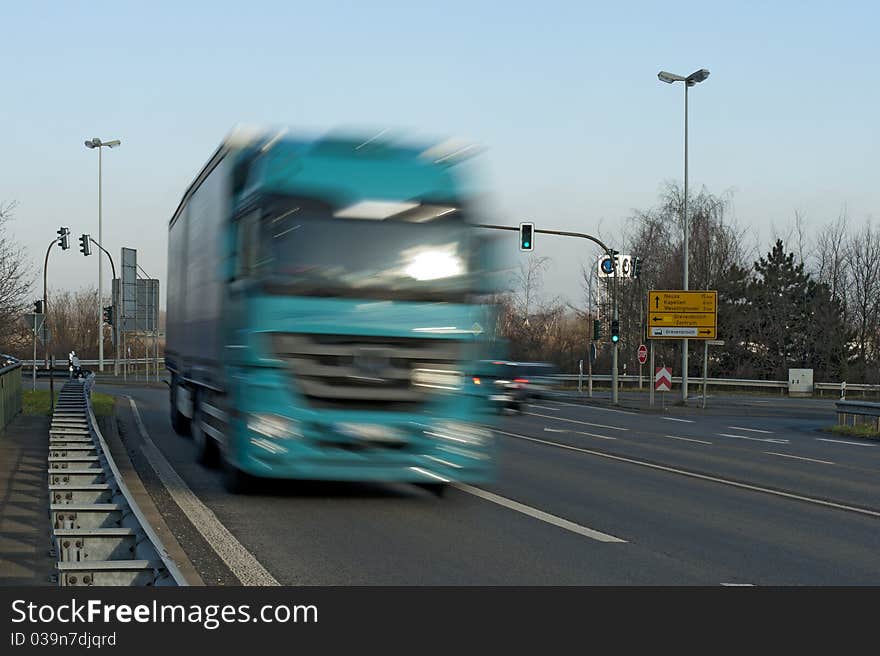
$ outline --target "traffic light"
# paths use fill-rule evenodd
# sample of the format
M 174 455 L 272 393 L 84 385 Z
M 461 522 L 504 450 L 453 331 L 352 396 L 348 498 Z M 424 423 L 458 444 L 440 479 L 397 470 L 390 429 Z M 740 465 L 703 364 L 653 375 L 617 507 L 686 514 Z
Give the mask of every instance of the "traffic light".
M 113 305 L 109 306 L 105 306 L 103 309 L 103 319 L 104 323 L 108 325 L 113 326 Z
M 34 314 L 43 314 L 44 312 L 43 305 L 43 301 L 41 300 L 38 300 L 34 301 Z
M 595 319 L 593 322 L 593 340 L 598 341 L 601 337 L 601 323 L 599 319 Z
M 80 250 L 83 255 L 87 256 L 91 254 L 90 235 L 86 234 L 82 234 L 79 239 L 80 243 Z
M 633 278 L 637 279 L 640 278 L 641 268 L 641 258 L 636 257 L 633 264 Z
M 57 232 L 58 236 L 58 242 L 62 250 L 66 250 L 70 248 L 69 239 L 69 229 L 65 227 L 61 227 Z
M 619 321 L 615 319 L 611 324 L 611 338 L 613 343 L 618 343 L 620 338 L 619 333 Z
M 534 223 L 520 223 L 520 251 L 533 251 L 534 247 L 534 242 L 533 238 L 534 234 Z

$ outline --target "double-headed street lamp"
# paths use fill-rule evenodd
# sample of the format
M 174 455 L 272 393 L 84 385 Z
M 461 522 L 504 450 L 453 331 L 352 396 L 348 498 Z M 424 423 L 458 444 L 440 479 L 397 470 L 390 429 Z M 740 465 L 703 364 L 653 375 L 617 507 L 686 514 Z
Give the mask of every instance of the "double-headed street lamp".
M 700 69 L 685 77 L 664 71 L 657 74 L 660 81 L 670 84 L 677 82 L 684 82 L 685 95 L 684 112 L 684 188 L 683 211 L 683 290 L 689 290 L 688 261 L 689 231 L 687 206 L 688 202 L 688 88 L 706 80 L 710 74 L 707 69 Z M 686 405 L 688 397 L 688 341 L 685 337 L 682 341 L 682 402 Z
M 99 157 L 98 188 L 98 219 L 99 223 L 98 238 L 97 244 L 103 251 L 102 244 L 102 158 L 101 153 L 103 147 L 113 148 L 122 144 L 118 139 L 112 141 L 104 142 L 99 138 L 95 138 L 85 141 L 85 146 L 90 149 L 97 149 Z M 98 258 L 99 279 L 98 292 L 98 339 L 99 361 L 99 371 L 104 372 L 103 345 L 103 277 L 102 258 Z

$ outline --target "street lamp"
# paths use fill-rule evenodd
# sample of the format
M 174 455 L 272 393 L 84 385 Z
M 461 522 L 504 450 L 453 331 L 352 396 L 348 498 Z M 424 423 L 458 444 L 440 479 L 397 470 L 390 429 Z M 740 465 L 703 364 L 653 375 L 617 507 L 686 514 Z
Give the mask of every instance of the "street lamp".
M 699 69 L 686 77 L 664 71 L 658 73 L 659 80 L 669 84 L 676 82 L 684 82 L 685 95 L 684 114 L 684 188 L 683 211 L 683 290 L 689 290 L 688 261 L 689 233 L 687 208 L 688 200 L 688 88 L 704 81 L 709 77 L 710 72 L 706 69 Z M 685 337 L 682 341 L 682 402 L 686 405 L 688 397 L 688 341 Z
M 98 194 L 98 218 L 99 222 L 98 239 L 97 245 L 103 250 L 102 245 L 102 147 L 114 148 L 122 144 L 119 139 L 103 142 L 99 137 L 84 141 L 86 147 L 90 149 L 97 149 L 99 157 Z M 103 258 L 98 257 L 99 278 L 98 301 L 98 339 L 99 361 L 99 371 L 104 372 L 103 345 L 103 270 L 102 266 Z

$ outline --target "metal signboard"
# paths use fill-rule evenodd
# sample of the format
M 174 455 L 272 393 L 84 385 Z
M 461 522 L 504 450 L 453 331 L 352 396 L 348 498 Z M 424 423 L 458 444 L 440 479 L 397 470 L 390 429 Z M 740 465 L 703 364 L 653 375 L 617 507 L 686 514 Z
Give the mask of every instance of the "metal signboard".
M 40 314 L 30 313 L 25 315 L 24 321 L 31 332 L 39 333 L 43 325 L 46 314 Z
M 621 255 L 617 254 L 614 256 L 617 270 L 616 274 L 618 278 L 629 278 L 633 277 L 634 270 L 633 265 L 635 258 L 631 255 Z M 615 274 L 615 267 L 612 263 L 610 258 L 606 255 L 599 258 L 597 268 L 599 278 L 613 278 Z
M 665 367 L 657 367 L 655 370 L 655 377 L 654 379 L 655 391 L 662 391 L 664 392 L 671 391 L 672 385 L 672 372 L 671 368 L 663 366 Z
M 122 329 L 126 332 L 147 332 L 152 333 L 158 329 L 159 294 L 159 281 L 155 279 L 137 279 L 135 286 L 135 310 L 133 316 L 123 316 Z
M 717 339 L 717 291 L 651 290 L 648 297 L 648 337 L 658 339 L 679 339 L 684 338 L 713 340 Z
M 123 320 L 129 319 L 135 320 L 137 316 L 137 253 L 135 249 L 126 248 L 122 247 L 121 252 L 122 269 L 121 274 L 121 312 Z

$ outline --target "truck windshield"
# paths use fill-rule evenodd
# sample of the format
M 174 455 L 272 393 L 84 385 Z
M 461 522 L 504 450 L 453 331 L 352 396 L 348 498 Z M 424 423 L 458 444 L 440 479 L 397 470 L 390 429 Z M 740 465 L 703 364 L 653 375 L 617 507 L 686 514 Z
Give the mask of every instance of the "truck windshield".
M 320 296 L 342 296 L 415 300 L 455 300 L 466 296 L 471 285 L 472 272 L 468 228 L 459 209 L 450 205 L 366 201 L 343 208 L 334 208 L 322 202 L 306 199 L 280 198 L 265 204 L 259 224 L 259 236 L 252 273 L 263 280 L 272 292 Z

